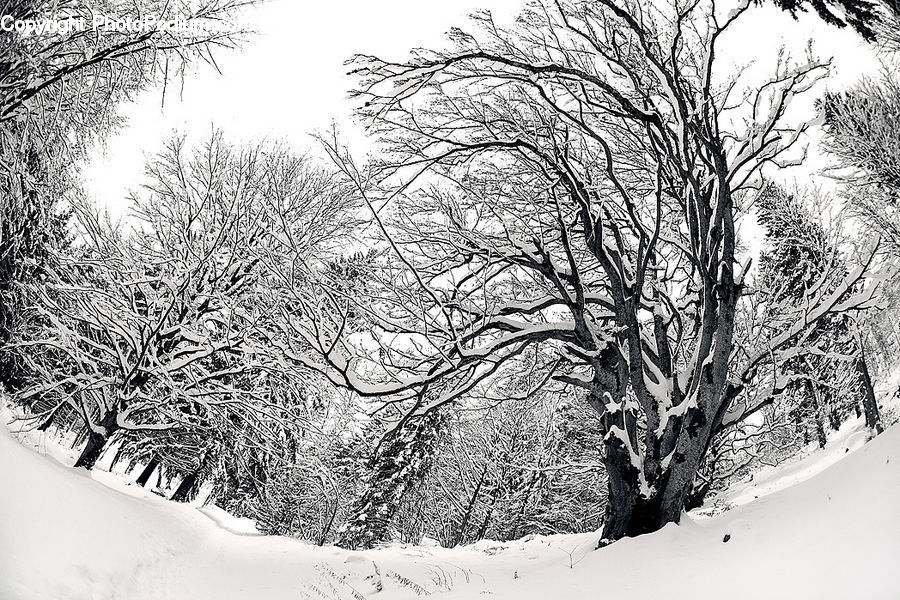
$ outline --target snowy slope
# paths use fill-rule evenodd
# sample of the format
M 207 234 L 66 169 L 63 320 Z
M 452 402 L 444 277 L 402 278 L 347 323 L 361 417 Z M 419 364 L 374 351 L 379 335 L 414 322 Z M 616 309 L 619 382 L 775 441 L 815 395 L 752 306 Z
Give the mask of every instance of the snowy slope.
M 292 539 L 233 533 L 222 526 L 228 515 L 207 515 L 193 507 L 169 503 L 136 488 L 115 490 L 18 444 L 0 427 L 0 600 L 215 599 L 401 599 L 432 595 L 444 598 L 632 598 L 887 598 L 900 599 L 900 430 L 896 426 L 815 476 L 711 518 L 690 519 L 650 536 L 624 540 L 595 552 L 596 534 L 541 537 L 510 543 L 482 542 L 466 548 L 396 547 L 361 553 L 312 546 Z
M 855 451 L 864 445 L 870 434 L 866 427 L 864 418 L 860 417 L 844 422 L 839 431 L 828 431 L 828 444 L 824 449 L 819 447 L 816 441 L 812 442 L 795 456 L 776 466 L 763 466 L 754 472 L 751 478 L 739 482 L 709 498 L 703 508 L 693 510 L 691 514 L 698 517 L 708 514 L 719 514 L 723 508 L 731 508 L 742 505 L 807 480 L 821 472 L 844 458 L 848 452 Z

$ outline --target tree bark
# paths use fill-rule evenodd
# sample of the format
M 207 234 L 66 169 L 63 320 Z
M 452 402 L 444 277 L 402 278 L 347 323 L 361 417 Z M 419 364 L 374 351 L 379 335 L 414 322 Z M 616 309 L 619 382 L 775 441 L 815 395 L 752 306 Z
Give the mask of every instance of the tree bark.
M 874 431 L 876 435 L 881 434 L 884 430 L 873 386 L 865 358 L 864 352 L 861 349 L 856 361 L 856 369 L 860 379 L 863 390 L 863 406 L 867 427 Z
M 83 467 L 89 470 L 93 469 L 102 454 L 105 447 L 112 435 L 119 429 L 116 420 L 116 411 L 113 410 L 107 413 L 100 422 L 98 429 L 102 431 L 97 431 L 89 426 L 88 429 L 88 439 L 79 456 L 73 467 Z
M 154 456 L 148 463 L 143 470 L 136 480 L 137 485 L 142 487 L 146 485 L 154 471 L 156 470 L 159 465 L 159 460 Z
M 190 473 L 183 479 L 170 499 L 170 500 L 178 502 L 186 502 L 196 496 L 196 488 L 199 482 L 198 474 L 194 473 Z
M 608 449 L 604 462 L 608 476 L 608 499 L 602 536 L 606 540 L 615 540 L 624 537 L 631 537 L 655 531 L 660 520 L 660 508 L 658 499 L 642 497 L 638 471 L 631 463 L 630 456 L 622 444 L 618 444 Z
M 700 461 L 677 453 L 669 466 L 652 485 L 642 484 L 639 471 L 632 465 L 627 450 L 623 447 L 610 449 L 604 462 L 608 473 L 608 501 L 606 518 L 603 531 L 603 538 L 609 540 L 636 536 L 657 531 L 669 523 L 678 523 L 686 505 L 693 480 Z
M 709 448 L 713 434 L 719 422 L 716 415 L 707 416 L 701 408 L 688 410 L 683 428 L 667 465 L 660 468 L 658 476 L 652 481 L 641 481 L 641 473 L 632 463 L 628 450 L 620 440 L 607 441 L 607 451 L 604 460 L 608 475 L 608 501 L 606 518 L 602 536 L 608 541 L 655 532 L 670 523 L 679 523 L 688 501 L 696 475 Z M 706 406 L 717 407 L 717 413 L 727 406 L 723 391 L 718 402 L 705 402 Z M 702 393 L 712 393 L 711 389 Z

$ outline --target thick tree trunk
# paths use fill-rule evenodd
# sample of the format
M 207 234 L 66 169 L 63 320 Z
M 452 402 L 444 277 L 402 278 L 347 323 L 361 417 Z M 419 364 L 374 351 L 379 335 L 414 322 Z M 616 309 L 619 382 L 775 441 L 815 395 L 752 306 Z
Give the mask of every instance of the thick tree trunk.
M 112 436 L 118 428 L 115 411 L 111 411 L 106 414 L 100 422 L 98 429 L 102 429 L 101 433 L 89 428 L 87 441 L 73 467 L 83 467 L 89 470 L 93 468 L 101 456 L 106 445 Z
M 612 541 L 625 537 L 633 537 L 657 531 L 669 523 L 678 523 L 683 512 L 683 505 L 674 510 L 675 503 L 665 504 L 663 494 L 657 493 L 647 497 L 630 487 L 614 491 L 610 490 L 610 496 L 602 535 L 605 540 Z
M 719 423 L 717 414 L 707 417 L 703 411 L 696 409 L 688 412 L 683 430 L 665 467 L 661 467 L 655 481 L 641 482 L 639 470 L 632 464 L 628 451 L 619 441 L 608 445 L 604 462 L 608 474 L 609 498 L 603 538 L 609 541 L 655 532 L 670 523 L 678 523 L 689 500 L 694 480 L 710 445 L 713 432 Z M 721 402 L 715 406 L 723 406 Z
M 699 408 L 688 412 L 683 431 L 680 435 L 665 474 L 657 484 L 662 498 L 660 506 L 659 528 L 671 522 L 678 523 L 689 499 L 694 481 L 708 451 L 729 401 L 722 397 L 725 392 L 710 386 L 705 390 L 697 394 L 700 396 L 699 406 L 708 406 L 710 414 Z M 703 395 L 715 397 L 703 399 Z
M 182 502 L 186 502 L 196 496 L 196 489 L 200 479 L 196 473 L 190 473 L 181 482 L 176 490 L 170 499 L 173 501 Z
M 159 460 L 154 456 L 148 463 L 143 470 L 136 480 L 137 485 L 142 486 L 142 487 L 146 485 L 154 471 L 156 470 L 159 465 Z
M 607 454 L 603 462 L 608 476 L 608 488 L 607 503 L 604 520 L 603 539 L 612 541 L 627 536 L 638 535 L 636 526 L 632 524 L 632 518 L 637 500 L 640 495 L 637 482 L 638 472 L 631 464 L 626 450 L 620 446 L 607 449 Z
M 859 375 L 863 391 L 863 405 L 866 421 L 866 425 L 877 434 L 881 434 L 884 431 L 879 410 L 867 364 L 864 355 L 861 351 L 859 356 L 856 361 L 856 370 Z
M 703 506 L 706 498 L 712 488 L 715 478 L 720 449 L 716 447 L 716 434 L 714 433 L 707 453 L 707 457 L 696 474 L 686 498 L 685 503 L 684 510 L 687 511 Z
M 707 419 L 701 411 L 693 411 L 667 465 L 661 468 L 655 481 L 641 481 L 641 473 L 632 463 L 628 450 L 619 442 L 609 444 L 603 461 L 608 475 L 608 500 L 606 516 L 602 536 L 607 542 L 657 531 L 669 523 L 678 523 L 691 498 L 692 486 L 707 451 L 715 424 L 712 419 Z
M 618 445 L 614 448 L 610 448 L 604 461 L 608 475 L 608 500 L 602 537 L 606 540 L 611 541 L 626 537 L 632 537 L 656 531 L 670 522 L 679 522 L 685 499 L 682 495 L 681 503 L 663 503 L 663 491 L 670 478 L 670 473 L 666 472 L 658 483 L 658 487 L 646 494 L 647 489 L 642 490 L 639 472 L 631 463 L 629 455 L 624 447 Z M 676 504 L 678 509 L 672 509 Z

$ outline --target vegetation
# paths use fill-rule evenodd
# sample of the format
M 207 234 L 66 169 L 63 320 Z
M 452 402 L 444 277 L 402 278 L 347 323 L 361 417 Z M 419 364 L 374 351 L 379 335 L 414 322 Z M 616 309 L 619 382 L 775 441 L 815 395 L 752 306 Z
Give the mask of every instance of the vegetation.
M 360 113 L 378 142 L 371 156 L 359 162 L 336 133 L 320 137 L 327 167 L 279 143 L 234 144 L 220 131 L 196 144 L 176 136 L 146 164 L 147 184 L 130 199 L 130 218 L 114 224 L 71 182 L 72 160 L 116 124 L 115 106 L 149 84 L 163 83 L 242 39 L 240 29 L 181 39 L 168 32 L 112 33 L 97 30 L 0 38 L 0 375 L 26 424 L 73 436 L 80 467 L 96 468 L 100 459 L 174 500 L 211 502 L 256 521 L 262 531 L 355 548 L 432 539 L 449 548 L 485 538 L 508 540 L 529 534 L 601 531 L 605 541 L 657 531 L 732 481 L 793 454 L 859 415 L 874 436 L 896 417 L 878 410 L 873 381 L 900 357 L 896 271 L 900 237 L 900 92 L 892 77 L 821 97 L 826 149 L 840 182 L 838 200 L 813 189 L 776 185 L 771 174 L 806 159 L 798 146 L 820 115 L 797 113 L 791 99 L 817 94 L 830 65 L 812 55 L 779 59 L 767 76 L 752 81 L 723 67 L 721 42 L 754 8 L 747 2 L 727 14 L 712 1 L 653 6 L 639 0 L 547 1 L 530 4 L 508 28 L 480 12 L 471 31 L 453 30 L 447 50 L 415 52 L 405 63 L 355 56 Z M 809 5 L 829 23 L 850 26 L 889 49 L 894 8 L 843 0 Z M 129 16 L 131 6 L 98 0 L 90 5 L 37 1 L 0 5 L 21 18 L 93 9 Z M 142 10 L 197 19 L 225 19 L 245 3 L 219 0 L 194 7 L 151 1 Z M 762 227 L 761 241 L 744 236 L 751 219 Z M 821 218 L 836 201 L 846 220 Z M 787 11 L 805 10 L 804 2 L 779 2 Z

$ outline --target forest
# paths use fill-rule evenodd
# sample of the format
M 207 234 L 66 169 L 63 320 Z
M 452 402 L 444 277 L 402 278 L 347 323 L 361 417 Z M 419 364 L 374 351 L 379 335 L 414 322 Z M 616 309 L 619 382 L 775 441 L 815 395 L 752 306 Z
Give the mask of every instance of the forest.
M 51 437 L 71 451 L 73 469 L 108 471 L 168 501 L 215 507 L 254 522 L 259 533 L 352 550 L 420 544 L 446 548 L 556 534 L 593 534 L 592 549 L 658 531 L 697 508 L 715 514 L 730 508 L 722 492 L 754 475 L 824 448 L 841 428 L 857 422 L 871 441 L 900 419 L 900 84 L 900 6 L 888 0 L 570 0 L 524 2 L 510 22 L 480 10 L 431 48 L 412 49 L 404 56 L 347 55 L 351 105 L 367 136 L 364 152 L 340 124 L 316 131 L 307 148 L 277 139 L 235 140 L 223 125 L 198 136 L 173 132 L 160 151 L 147 156 L 143 179 L 126 199 L 127 217 L 115 219 L 84 187 L 78 166 L 125 122 L 120 109 L 148 88 L 175 90 L 221 57 L 253 45 L 256 33 L 233 23 L 256 1 L 0 0 L 0 13 L 20 21 L 102 13 L 139 19 L 147 14 L 233 26 L 188 30 L 0 31 L 0 394 L 12 428 Z M 729 35 L 763 9 L 809 18 L 857 39 L 881 64 L 879 72 L 836 85 L 826 43 L 735 69 Z

